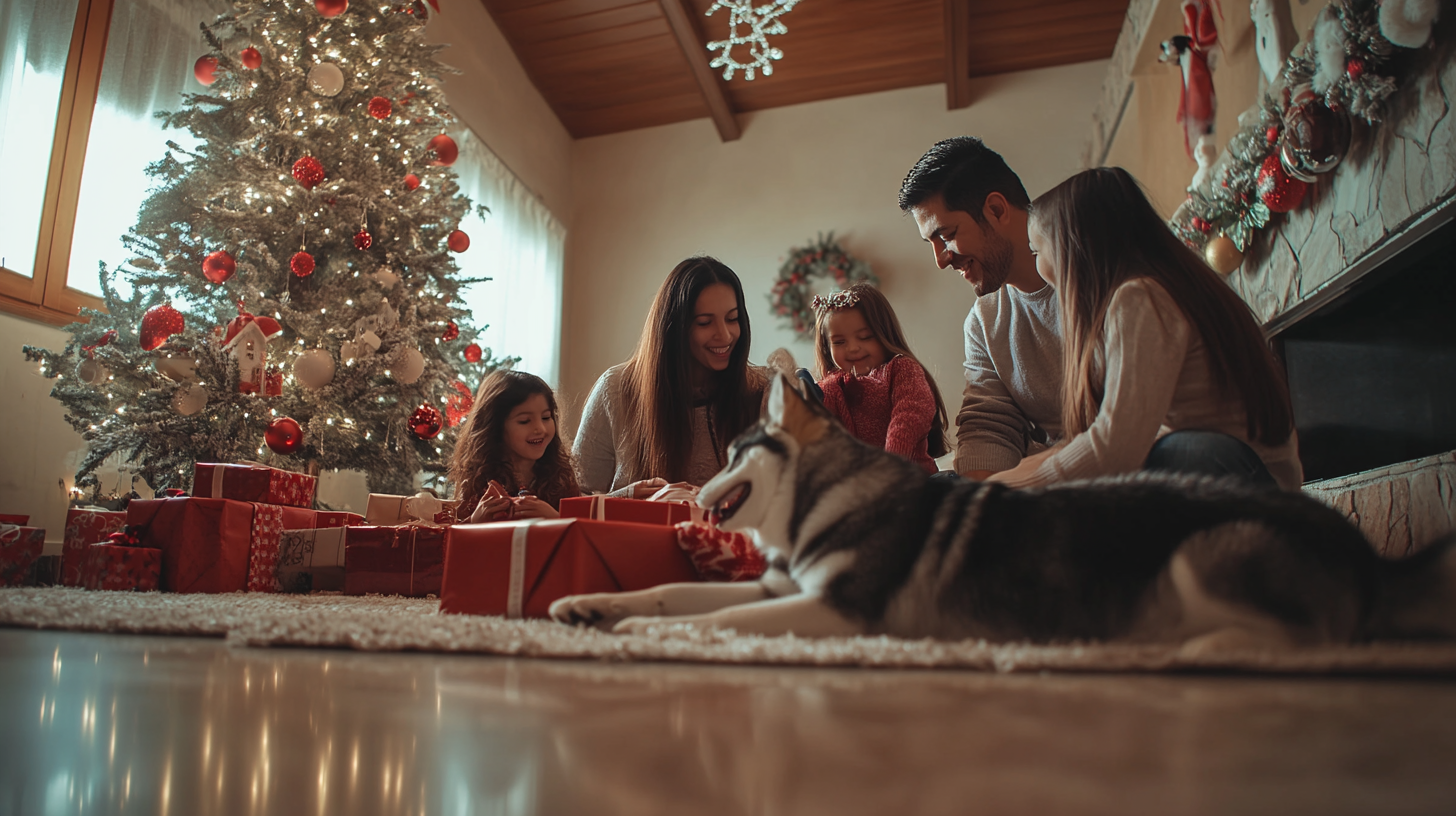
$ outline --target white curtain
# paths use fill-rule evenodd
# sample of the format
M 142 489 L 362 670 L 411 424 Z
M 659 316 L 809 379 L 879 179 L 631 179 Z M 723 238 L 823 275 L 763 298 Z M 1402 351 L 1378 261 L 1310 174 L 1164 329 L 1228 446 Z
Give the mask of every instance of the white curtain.
M 538 375 L 555 389 L 559 384 L 559 372 L 565 228 L 484 143 L 469 130 L 452 133 L 461 151 L 454 166 L 462 191 L 474 204 L 486 206 L 491 211 L 482 219 L 473 213 L 460 224 L 471 240 L 469 249 L 456 258 L 463 277 L 491 277 L 491 281 L 467 287 L 462 294 L 477 326 L 487 326 L 479 342 L 499 356 L 521 357 L 516 369 Z

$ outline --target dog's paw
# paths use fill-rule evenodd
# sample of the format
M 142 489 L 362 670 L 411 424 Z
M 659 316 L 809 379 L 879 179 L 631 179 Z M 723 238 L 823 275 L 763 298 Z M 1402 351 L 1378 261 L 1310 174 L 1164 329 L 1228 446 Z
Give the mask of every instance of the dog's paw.
M 571 625 L 586 625 L 595 627 L 604 631 L 610 631 L 617 622 L 633 613 L 620 599 L 618 595 L 611 593 L 593 594 L 569 596 L 557 600 L 550 605 L 548 612 L 552 620 Z

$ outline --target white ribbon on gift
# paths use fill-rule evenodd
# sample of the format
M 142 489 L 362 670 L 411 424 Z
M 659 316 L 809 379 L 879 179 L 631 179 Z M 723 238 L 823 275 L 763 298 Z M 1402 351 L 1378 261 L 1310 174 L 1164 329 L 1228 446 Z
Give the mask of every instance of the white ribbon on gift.
M 522 618 L 524 594 L 525 566 L 528 542 L 528 533 L 530 526 L 544 519 L 534 518 L 516 522 L 512 535 L 506 617 L 514 619 Z

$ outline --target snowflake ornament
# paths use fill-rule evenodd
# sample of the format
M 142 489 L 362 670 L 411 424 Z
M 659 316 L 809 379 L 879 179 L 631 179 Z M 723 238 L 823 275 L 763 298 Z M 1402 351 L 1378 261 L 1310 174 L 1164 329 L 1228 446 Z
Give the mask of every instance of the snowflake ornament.
M 786 34 L 788 29 L 778 18 L 792 9 L 800 0 L 775 0 L 768 4 L 754 8 L 750 0 L 716 0 L 704 16 L 710 16 L 720 8 L 729 10 L 729 39 L 709 42 L 706 47 L 710 52 L 721 49 L 720 53 L 711 60 L 710 67 L 722 67 L 724 80 L 731 80 L 736 70 L 744 70 L 746 80 L 753 80 L 758 69 L 766 76 L 773 73 L 772 61 L 782 59 L 783 51 L 768 45 L 766 36 Z M 744 63 L 734 58 L 733 48 L 747 45 L 752 61 Z M 747 28 L 748 35 L 740 34 L 740 26 Z

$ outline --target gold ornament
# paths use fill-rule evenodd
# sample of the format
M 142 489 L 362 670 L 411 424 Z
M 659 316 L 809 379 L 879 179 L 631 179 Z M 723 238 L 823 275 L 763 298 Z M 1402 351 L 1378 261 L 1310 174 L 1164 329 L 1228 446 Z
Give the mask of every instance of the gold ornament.
M 1205 246 L 1204 255 L 1206 262 L 1218 273 L 1226 276 L 1238 269 L 1243 260 L 1243 254 L 1231 239 L 1221 234 L 1209 240 Z

